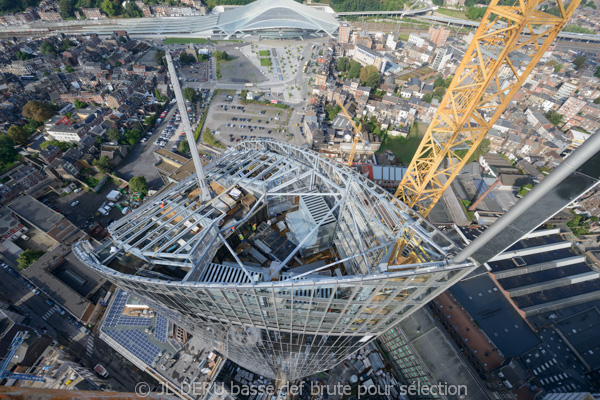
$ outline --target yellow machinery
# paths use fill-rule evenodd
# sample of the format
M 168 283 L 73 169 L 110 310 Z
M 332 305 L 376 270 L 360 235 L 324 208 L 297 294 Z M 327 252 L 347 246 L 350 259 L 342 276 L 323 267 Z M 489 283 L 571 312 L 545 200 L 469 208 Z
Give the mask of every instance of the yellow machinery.
M 354 156 L 356 152 L 359 140 L 364 144 L 364 140 L 362 134 L 362 130 L 361 132 L 362 126 L 360 122 L 357 128 L 353 120 L 340 100 L 336 99 L 337 104 L 340 106 L 345 115 L 349 120 L 351 124 L 354 131 L 354 135 L 353 142 L 350 154 L 348 160 L 348 166 L 352 166 Z
M 445 95 L 396 192 L 398 198 L 424 216 L 428 214 L 482 141 L 489 130 L 501 115 L 543 55 L 571 16 L 581 0 L 573 0 L 565 10 L 562 0 L 557 0 L 556 4 L 561 13 L 559 17 L 537 10 L 544 0 L 518 0 L 513 6 L 499 6 L 497 0 L 492 0 Z

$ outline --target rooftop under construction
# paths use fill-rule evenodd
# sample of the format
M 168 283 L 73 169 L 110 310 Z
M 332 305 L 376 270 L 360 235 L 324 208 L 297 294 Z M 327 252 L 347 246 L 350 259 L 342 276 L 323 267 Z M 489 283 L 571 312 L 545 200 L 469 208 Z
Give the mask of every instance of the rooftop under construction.
M 469 261 L 453 264 L 447 262 L 459 250 L 446 236 L 386 191 L 349 168 L 309 150 L 269 140 L 244 141 L 203 168 L 211 199 L 202 202 L 197 177 L 193 175 L 167 187 L 131 214 L 109 226 L 110 238 L 95 249 L 87 241 L 76 244 L 73 251 L 83 262 L 136 295 L 195 334 L 204 333 L 225 356 L 254 370 L 264 369 L 264 376 L 294 378 L 330 368 L 469 272 L 474 265 Z

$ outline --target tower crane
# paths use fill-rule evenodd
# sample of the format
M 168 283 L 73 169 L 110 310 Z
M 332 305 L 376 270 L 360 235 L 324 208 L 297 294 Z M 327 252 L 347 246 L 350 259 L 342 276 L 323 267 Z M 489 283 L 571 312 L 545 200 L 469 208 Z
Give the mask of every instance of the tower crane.
M 3 379 L 27 380 L 42 381 L 40 382 L 46 381 L 44 377 L 26 374 L 22 374 L 16 373 L 6 372 L 8 365 L 26 337 L 27 335 L 27 331 L 18 331 L 15 335 L 11 343 L 5 358 L 0 364 L 0 380 Z
M 537 8 L 546 0 L 518 0 L 511 6 L 498 5 L 498 0 L 492 0 L 426 132 L 395 194 L 398 198 L 426 217 L 480 144 L 489 130 L 493 126 L 573 13 L 581 0 L 573 0 L 566 9 L 562 0 L 555 0 L 560 16 L 545 13 Z M 457 151 L 466 149 L 466 153 Z
M 358 142 L 360 141 L 363 143 L 365 143 L 362 133 L 362 125 L 363 124 L 359 123 L 358 127 L 355 125 L 353 120 L 346 109 L 341 101 L 336 97 L 336 102 L 341 108 L 341 109 L 350 122 L 354 132 L 353 142 L 350 154 L 348 160 L 348 166 L 351 167 L 353 162 L 353 159 L 357 149 Z

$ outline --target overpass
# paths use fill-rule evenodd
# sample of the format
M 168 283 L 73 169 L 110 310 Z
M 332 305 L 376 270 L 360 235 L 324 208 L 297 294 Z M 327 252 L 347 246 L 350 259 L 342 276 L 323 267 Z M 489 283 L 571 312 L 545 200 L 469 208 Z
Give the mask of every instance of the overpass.
M 341 16 L 404 16 L 421 14 L 429 12 L 434 11 L 439 8 L 436 6 L 430 5 L 423 8 L 411 10 L 391 11 L 366 11 L 344 12 L 337 12 L 336 15 Z
M 471 27 L 475 30 L 479 25 L 479 21 L 472 21 L 454 18 L 450 17 L 429 15 L 427 16 L 421 16 L 420 18 L 425 20 L 434 21 L 438 23 L 457 26 L 464 27 Z M 575 33 L 567 32 L 561 32 L 557 35 L 559 40 L 568 41 L 587 42 L 586 43 L 600 42 L 600 35 L 586 34 Z

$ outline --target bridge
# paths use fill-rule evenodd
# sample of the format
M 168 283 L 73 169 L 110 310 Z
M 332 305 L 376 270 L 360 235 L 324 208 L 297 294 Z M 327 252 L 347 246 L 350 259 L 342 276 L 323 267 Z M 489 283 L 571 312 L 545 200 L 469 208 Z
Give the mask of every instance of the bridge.
M 471 27 L 475 29 L 479 26 L 479 22 L 460 19 L 449 17 L 428 15 L 426 16 L 422 16 L 419 18 L 423 19 L 437 22 L 438 23 L 457 26 L 464 27 Z M 573 41 L 589 43 L 600 42 L 600 35 L 586 34 L 575 33 L 569 32 L 560 32 L 558 35 L 558 40 L 567 41 Z
M 431 5 L 418 9 L 411 10 L 389 11 L 366 11 L 344 12 L 337 12 L 336 15 L 341 16 L 404 16 L 421 14 L 434 11 L 439 8 L 436 6 Z

